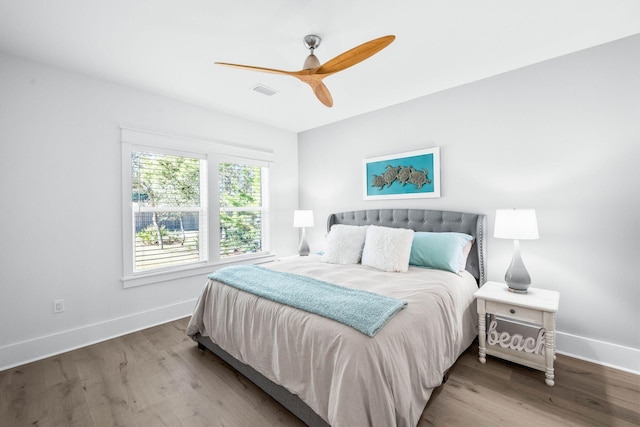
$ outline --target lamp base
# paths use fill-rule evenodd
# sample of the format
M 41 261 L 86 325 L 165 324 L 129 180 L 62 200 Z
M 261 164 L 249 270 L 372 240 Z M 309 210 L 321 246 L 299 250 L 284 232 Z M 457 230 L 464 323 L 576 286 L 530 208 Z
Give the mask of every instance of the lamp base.
M 306 236 L 305 229 L 303 226 L 302 231 L 301 238 L 298 250 L 299 252 L 299 256 L 309 256 L 310 250 L 309 246 L 306 240 Z
M 518 289 L 514 289 L 510 287 L 508 287 L 508 291 L 511 292 L 521 294 L 527 294 L 528 292 L 528 290 L 526 289 L 522 290 Z
M 514 240 L 514 251 L 511 263 L 505 275 L 505 281 L 508 287 L 511 292 L 526 294 L 531 283 L 531 279 L 522 260 L 520 253 L 519 242 L 518 240 Z
M 310 249 L 306 241 L 307 240 L 302 240 L 299 247 L 299 256 L 309 256 L 310 252 Z

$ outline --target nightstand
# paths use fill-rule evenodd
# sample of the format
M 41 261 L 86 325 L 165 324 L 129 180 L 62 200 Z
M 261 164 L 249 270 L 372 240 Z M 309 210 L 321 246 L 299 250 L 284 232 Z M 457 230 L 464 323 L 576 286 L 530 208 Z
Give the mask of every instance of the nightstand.
M 555 332 L 555 317 L 559 303 L 559 292 L 530 287 L 527 294 L 510 292 L 505 283 L 487 282 L 475 294 L 477 301 L 477 310 L 479 318 L 479 361 L 484 364 L 487 354 L 498 357 L 545 372 L 545 383 L 550 386 L 554 386 Z M 497 331 L 495 316 L 508 320 L 512 320 L 533 326 L 537 329 L 537 337 L 524 337 L 523 335 Z M 490 321 L 488 329 L 486 322 L 488 313 Z

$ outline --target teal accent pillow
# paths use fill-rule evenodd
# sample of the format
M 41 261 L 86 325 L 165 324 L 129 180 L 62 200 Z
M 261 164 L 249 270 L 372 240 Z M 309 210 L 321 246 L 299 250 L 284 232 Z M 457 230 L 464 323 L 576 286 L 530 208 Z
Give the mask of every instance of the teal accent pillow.
M 468 234 L 452 232 L 415 232 L 410 255 L 409 265 L 411 265 L 442 270 L 458 273 L 464 269 L 466 263 L 465 248 L 469 247 L 474 238 Z

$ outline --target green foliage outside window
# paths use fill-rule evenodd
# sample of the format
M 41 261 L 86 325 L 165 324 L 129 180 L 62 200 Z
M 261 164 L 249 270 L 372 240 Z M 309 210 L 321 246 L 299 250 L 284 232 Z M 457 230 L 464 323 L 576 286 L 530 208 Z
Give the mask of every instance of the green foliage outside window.
M 132 201 L 134 205 L 135 231 L 136 237 L 134 258 L 136 271 L 195 262 L 202 260 L 200 252 L 200 233 L 204 233 L 205 212 L 201 210 L 200 192 L 205 191 L 201 181 L 201 168 L 205 164 L 198 158 L 134 151 L 132 155 Z M 263 248 L 262 227 L 263 217 L 262 184 L 262 167 L 233 163 L 219 163 L 220 257 L 262 252 Z
M 220 216 L 220 253 L 222 257 L 249 253 L 262 252 L 262 167 L 231 163 L 221 163 L 219 168 Z
M 136 235 L 134 259 L 136 271 L 195 262 L 200 261 L 199 242 L 200 225 L 198 220 L 201 188 L 200 177 L 201 160 L 197 158 L 133 151 L 132 156 L 132 200 L 135 204 L 134 212 Z M 185 230 L 185 220 L 189 221 L 189 227 Z
M 133 152 L 132 157 L 132 173 L 133 201 L 152 207 L 191 207 L 200 205 L 200 159 L 165 155 L 156 155 L 149 153 Z M 162 247 L 163 243 L 161 222 L 175 220 L 179 223 L 183 244 L 186 237 L 183 222 L 183 212 L 153 212 L 153 225 L 157 234 L 156 242 Z

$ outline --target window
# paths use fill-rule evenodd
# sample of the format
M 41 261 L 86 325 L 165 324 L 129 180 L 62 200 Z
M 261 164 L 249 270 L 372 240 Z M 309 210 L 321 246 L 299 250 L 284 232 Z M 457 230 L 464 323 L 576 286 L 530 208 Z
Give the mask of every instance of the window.
M 246 254 L 262 252 L 263 248 L 263 210 L 262 189 L 265 172 L 262 167 L 231 162 L 220 162 L 219 167 L 220 226 L 220 254 L 221 258 Z
M 123 279 L 124 288 L 209 273 L 220 263 L 261 262 L 274 257 L 268 253 L 268 199 L 268 166 L 273 157 L 273 152 L 242 146 L 180 138 L 129 129 L 122 129 Z
M 131 152 L 131 181 L 132 211 L 135 237 L 134 242 L 134 273 L 203 261 L 207 261 L 207 254 L 200 247 L 206 248 L 207 233 L 206 189 L 206 161 L 194 155 L 177 155 L 148 151 L 135 151 Z

